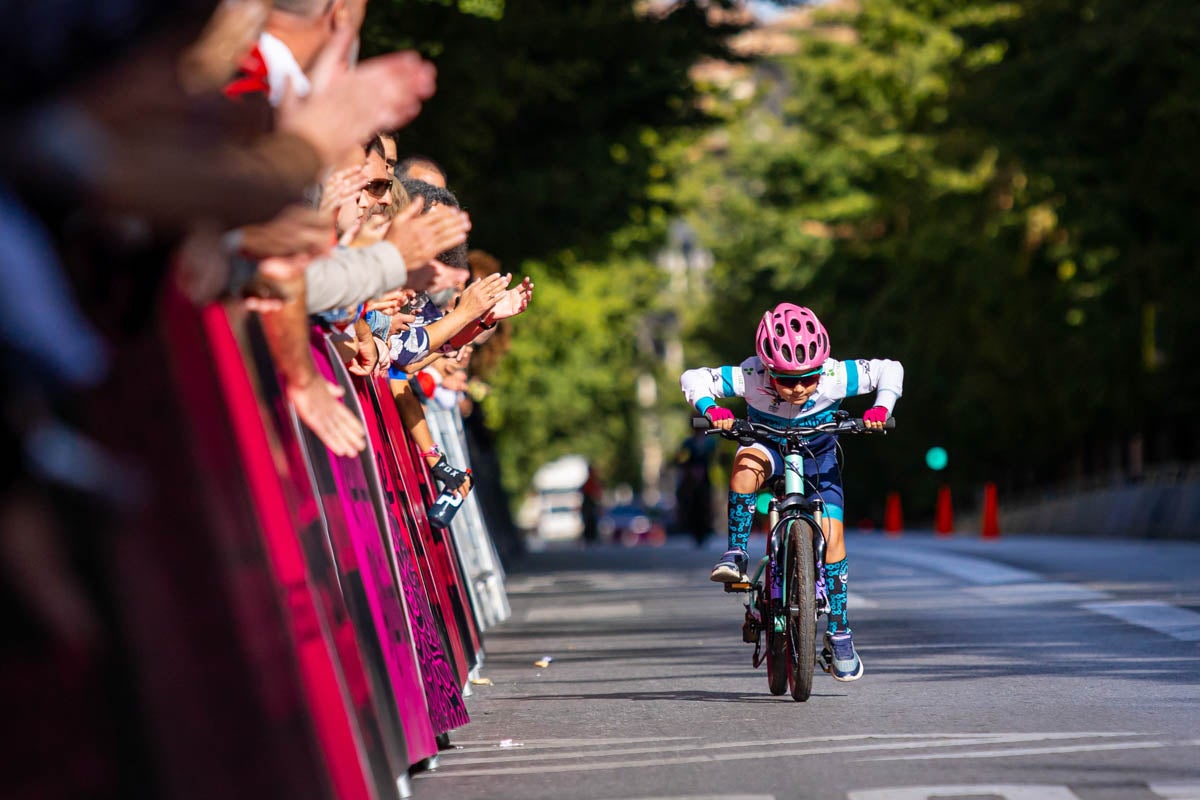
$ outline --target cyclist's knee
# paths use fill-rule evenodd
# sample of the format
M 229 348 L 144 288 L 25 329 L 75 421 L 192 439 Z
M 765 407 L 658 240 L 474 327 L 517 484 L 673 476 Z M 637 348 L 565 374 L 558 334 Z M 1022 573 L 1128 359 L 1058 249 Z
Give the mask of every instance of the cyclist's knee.
M 751 451 L 744 451 L 736 455 L 730 479 L 730 489 L 735 492 L 744 493 L 757 492 L 762 486 L 771 469 L 770 463 L 759 453 Z
M 730 489 L 735 492 L 742 493 L 748 493 L 757 492 L 763 484 L 765 479 L 764 473 L 759 467 L 735 465 L 730 478 Z

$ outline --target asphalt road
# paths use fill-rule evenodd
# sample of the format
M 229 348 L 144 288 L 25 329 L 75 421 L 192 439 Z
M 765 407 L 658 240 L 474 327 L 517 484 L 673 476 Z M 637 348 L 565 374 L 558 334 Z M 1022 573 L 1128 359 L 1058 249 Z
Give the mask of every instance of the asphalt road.
M 769 695 L 764 671 L 750 668 L 751 646 L 740 643 L 741 596 L 724 594 L 706 575 L 721 547 L 700 551 L 674 541 L 660 548 L 575 550 L 534 554 L 508 579 L 514 618 L 488 634 L 483 675 L 494 684 L 473 687 L 470 725 L 455 733 L 437 768 L 413 781 L 416 800 L 622 800 L 651 798 L 745 800 L 1200 800 L 1200 544 L 1008 537 L 992 542 L 906 533 L 898 538 L 850 533 L 851 620 L 866 675 L 846 685 L 818 672 L 812 698 L 804 704 Z

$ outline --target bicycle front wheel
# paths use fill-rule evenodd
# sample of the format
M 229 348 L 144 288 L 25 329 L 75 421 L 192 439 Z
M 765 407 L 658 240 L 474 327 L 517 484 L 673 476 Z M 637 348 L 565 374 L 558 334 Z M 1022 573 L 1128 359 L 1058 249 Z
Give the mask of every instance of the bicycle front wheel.
M 785 540 L 786 558 L 786 609 L 788 651 L 787 680 L 792 698 L 798 702 L 806 701 L 811 694 L 815 663 L 816 605 L 815 587 L 816 583 L 814 541 L 818 532 L 810 520 L 800 517 L 789 524 Z
M 764 574 L 765 580 L 765 589 L 760 595 L 760 609 L 765 631 L 767 677 L 770 692 L 774 695 L 782 695 L 788 691 L 790 668 L 788 636 L 785 623 L 777 632 L 775 625 L 777 619 L 784 619 L 776 601 L 771 600 L 771 591 L 773 571 L 782 567 L 772 558 L 768 563 Z

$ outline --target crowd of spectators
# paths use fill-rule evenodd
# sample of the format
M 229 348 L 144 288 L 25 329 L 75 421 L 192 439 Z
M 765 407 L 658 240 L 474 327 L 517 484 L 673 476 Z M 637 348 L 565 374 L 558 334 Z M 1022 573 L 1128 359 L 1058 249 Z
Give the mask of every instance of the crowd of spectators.
M 18 619 L 31 638 L 85 650 L 96 632 L 91 593 L 72 559 L 77 546 L 49 487 L 68 485 L 109 508 L 138 502 L 137 466 L 114 456 L 99 442 L 84 406 L 120 365 L 138 361 L 134 342 L 155 338 L 163 293 L 179 293 L 198 308 L 215 302 L 238 307 L 259 321 L 290 406 L 299 418 L 335 455 L 354 456 L 368 445 L 363 423 L 343 401 L 343 390 L 320 375 L 308 346 L 314 324 L 329 332 L 352 375 L 386 375 L 406 429 L 442 485 L 465 495 L 472 483 L 464 465 L 447 463 L 422 423 L 424 402 L 469 408 L 487 389 L 466 379 L 472 357 L 494 362 L 506 337 L 501 322 L 525 311 L 534 293 L 531 280 L 515 280 L 484 253 L 467 251 L 471 220 L 446 173 L 432 159 L 399 150 L 396 135 L 436 93 L 436 68 L 413 51 L 359 60 L 356 51 L 367 0 L 183 0 L 179 2 L 70 0 L 63 3 L 4 3 L 4 121 L 0 146 L 0 431 L 4 446 L 0 488 L 0 594 L 6 622 Z M 145 407 L 116 403 L 104 409 L 114 430 L 136 427 Z M 189 366 L 136 362 L 151 393 L 155 375 Z

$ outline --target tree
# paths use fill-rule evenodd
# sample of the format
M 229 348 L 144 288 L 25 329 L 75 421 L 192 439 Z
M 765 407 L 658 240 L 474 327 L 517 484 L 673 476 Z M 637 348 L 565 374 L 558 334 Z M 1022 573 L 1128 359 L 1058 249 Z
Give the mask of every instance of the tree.
M 632 380 L 639 357 L 632 339 L 639 315 L 652 306 L 659 285 L 645 255 L 661 240 L 673 199 L 662 189 L 670 179 L 659 153 L 674 138 L 706 122 L 687 70 L 701 58 L 727 55 L 725 40 L 741 23 L 710 16 L 712 3 L 680 2 L 669 12 L 641 10 L 632 2 L 519 0 L 491 3 L 479 14 L 462 13 L 465 5 L 414 0 L 372 0 L 364 33 L 365 53 L 416 47 L 434 60 L 438 69 L 438 93 L 403 135 L 401 150 L 429 155 L 447 167 L 450 184 L 473 218 L 472 245 L 494 252 L 515 274 L 530 273 L 538 283 L 533 307 L 514 324 L 513 347 L 491 379 L 496 389 L 486 403 L 509 490 L 517 493 L 541 463 L 565 452 L 582 452 L 594 460 L 608 480 L 638 481 Z

